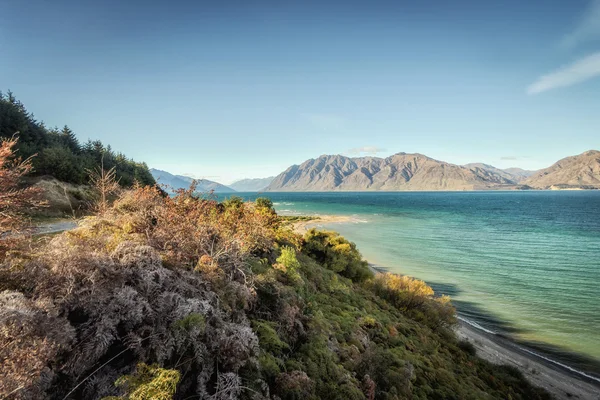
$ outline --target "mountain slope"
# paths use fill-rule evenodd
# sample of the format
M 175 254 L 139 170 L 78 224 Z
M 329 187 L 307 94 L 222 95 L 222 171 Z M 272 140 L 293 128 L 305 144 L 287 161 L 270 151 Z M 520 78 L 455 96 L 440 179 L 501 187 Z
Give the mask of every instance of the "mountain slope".
M 474 171 L 476 173 L 482 175 L 487 175 L 491 177 L 495 176 L 499 176 L 505 179 L 516 183 L 519 179 L 518 177 L 510 173 L 505 170 L 500 169 L 488 164 L 480 163 L 470 163 L 462 166 Z
M 507 168 L 502 170 L 510 174 L 517 179 L 518 179 L 518 183 L 519 182 L 526 179 L 536 173 L 536 171 L 522 169 L 513 167 L 514 168 Z
M 262 178 L 244 179 L 234 182 L 228 186 L 238 192 L 255 192 L 262 191 L 272 182 L 275 177 L 271 176 L 272 177 Z
M 271 191 L 329 191 L 333 190 L 348 191 L 373 190 L 392 191 L 479 190 L 491 189 L 503 187 L 514 187 L 515 182 L 500 174 L 479 168 L 472 169 L 436 160 L 420 154 L 399 153 L 386 158 L 368 157 L 351 158 L 339 155 L 324 155 L 316 159 L 311 159 L 299 165 L 292 166 L 276 177 L 266 190 Z
M 154 178 L 159 184 L 169 186 L 172 190 L 189 188 L 194 179 L 190 177 L 179 175 L 174 175 L 168 172 L 152 168 L 150 171 Z M 197 186 L 196 188 L 198 192 L 208 192 L 213 191 L 219 193 L 233 193 L 235 190 L 219 183 L 205 179 L 199 179 L 201 180 L 196 180 Z
M 594 150 L 590 150 L 579 155 L 563 158 L 548 168 L 538 171 L 528 178 L 523 183 L 535 188 L 540 188 L 544 189 L 549 188 L 600 188 L 600 151 Z

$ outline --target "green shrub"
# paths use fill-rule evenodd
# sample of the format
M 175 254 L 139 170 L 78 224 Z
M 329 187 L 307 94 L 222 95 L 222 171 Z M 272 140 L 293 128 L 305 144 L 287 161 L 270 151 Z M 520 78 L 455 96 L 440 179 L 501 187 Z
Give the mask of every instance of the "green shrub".
M 474 345 L 469 341 L 466 340 L 462 340 L 458 342 L 458 347 L 465 352 L 470 355 L 476 355 L 476 349 Z
M 261 348 L 275 355 L 281 355 L 284 351 L 289 350 L 288 344 L 281 340 L 275 328 L 275 323 L 273 322 L 261 320 L 252 320 L 252 326 L 259 339 L 259 343 Z
M 243 199 L 241 197 L 237 196 L 231 196 L 222 202 L 223 206 L 227 209 L 238 209 L 242 207 L 244 203 Z
M 255 202 L 256 207 L 263 210 L 274 211 L 273 204 L 271 200 L 267 198 L 262 197 L 256 199 Z
M 121 377 L 114 384 L 125 389 L 126 394 L 118 397 L 110 397 L 105 399 L 149 400 L 168 400 L 172 399 L 176 391 L 178 383 L 180 379 L 180 373 L 176 370 L 163 369 L 155 365 L 147 365 L 140 362 L 134 374 Z
M 356 245 L 334 232 L 324 231 L 319 231 L 315 229 L 311 229 L 304 235 L 304 242 L 303 251 L 325 267 L 346 277 L 356 282 L 360 282 L 372 277 L 373 275 L 368 267 L 368 263 L 362 259 L 360 252 L 356 249 Z
M 288 278 L 292 283 L 297 284 L 301 283 L 302 279 L 298 271 L 300 267 L 300 263 L 297 258 L 295 250 L 292 247 L 286 246 L 281 249 L 281 255 L 277 258 L 275 267 L 283 272 Z

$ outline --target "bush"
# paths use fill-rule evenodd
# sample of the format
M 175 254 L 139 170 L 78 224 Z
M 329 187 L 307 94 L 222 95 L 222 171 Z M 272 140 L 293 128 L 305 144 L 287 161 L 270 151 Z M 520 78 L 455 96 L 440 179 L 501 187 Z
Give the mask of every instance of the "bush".
M 468 354 L 473 356 L 476 355 L 476 349 L 474 345 L 469 341 L 465 340 L 462 340 L 458 342 L 458 347 L 462 350 Z
M 388 273 L 383 273 L 377 275 L 371 284 L 373 291 L 379 296 L 410 315 L 434 329 L 441 328 L 446 328 L 456 323 L 455 309 L 452 305 L 448 296 L 442 296 L 434 299 L 434 290 L 423 281 L 406 276 Z
M 354 243 L 350 242 L 335 232 L 319 231 L 315 229 L 311 229 L 304 235 L 304 244 L 302 248 L 303 252 L 327 268 L 356 282 L 362 282 L 373 276 L 372 272 L 369 270 L 367 262 L 363 260 Z
M 256 199 L 255 202 L 256 207 L 263 210 L 274 211 L 273 204 L 271 200 L 267 198 L 262 197 Z
M 121 377 L 116 381 L 115 385 L 124 389 L 127 394 L 117 397 L 108 397 L 104 400 L 115 400 L 119 399 L 136 400 L 171 400 L 176 392 L 177 385 L 181 377 L 180 373 L 176 370 L 169 370 L 161 368 L 156 365 L 147 365 L 140 362 L 134 374 Z
M 297 258 L 295 250 L 291 247 L 286 246 L 281 249 L 281 255 L 277 258 L 275 268 L 280 270 L 287 276 L 291 283 L 298 284 L 302 282 L 302 279 L 299 273 L 300 263 Z
M 432 288 L 427 285 L 424 281 L 412 278 L 408 276 L 389 273 L 384 273 L 376 275 L 373 285 L 374 291 L 381 297 L 387 300 L 397 307 L 403 309 L 413 308 L 422 305 L 428 299 L 432 298 L 434 292 Z

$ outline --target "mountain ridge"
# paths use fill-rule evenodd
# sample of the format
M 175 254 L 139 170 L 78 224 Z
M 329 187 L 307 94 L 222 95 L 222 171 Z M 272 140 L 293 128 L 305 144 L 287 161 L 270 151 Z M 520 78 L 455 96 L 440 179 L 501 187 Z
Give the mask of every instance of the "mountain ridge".
M 233 193 L 237 191 L 225 185 L 206 179 L 196 179 L 182 175 L 175 175 L 165 171 L 152 168 L 151 167 L 150 172 L 158 184 L 169 186 L 172 191 L 179 189 L 188 189 L 193 182 L 196 181 L 196 190 L 199 192 L 209 192 L 213 191 L 216 193 Z
M 238 180 L 227 186 L 239 192 L 259 192 L 264 190 L 273 180 L 276 177 L 274 176 L 263 178 L 249 178 Z
M 589 150 L 577 155 L 571 156 L 561 159 L 549 167 L 535 172 L 532 176 L 522 182 L 527 185 L 544 189 L 578 188 L 595 189 L 600 189 L 600 151 L 596 150 Z
M 435 159 L 419 153 L 410 153 L 400 152 L 387 157 L 349 157 L 341 155 L 322 155 L 291 166 L 274 178 L 265 191 L 450 191 L 540 189 L 547 189 L 553 185 L 546 182 L 537 182 L 534 178 L 539 171 L 529 171 L 518 168 L 501 169 L 485 163 L 474 163 L 458 165 Z M 570 166 L 576 165 L 581 171 L 585 171 L 586 166 L 591 165 L 593 171 L 580 180 L 572 177 L 579 172 L 573 170 L 563 171 L 561 177 L 554 185 L 575 185 L 579 182 L 583 187 L 600 188 L 600 166 L 594 170 L 592 160 L 597 154 L 600 161 L 600 152 L 594 150 L 560 160 Z

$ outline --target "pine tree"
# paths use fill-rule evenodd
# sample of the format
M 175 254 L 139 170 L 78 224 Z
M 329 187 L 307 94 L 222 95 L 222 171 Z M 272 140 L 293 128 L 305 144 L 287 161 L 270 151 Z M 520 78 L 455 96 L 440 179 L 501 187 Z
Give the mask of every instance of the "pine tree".
M 73 131 L 66 125 L 65 125 L 60 133 L 62 143 L 67 147 L 75 154 L 81 154 L 81 147 L 79 142 Z

